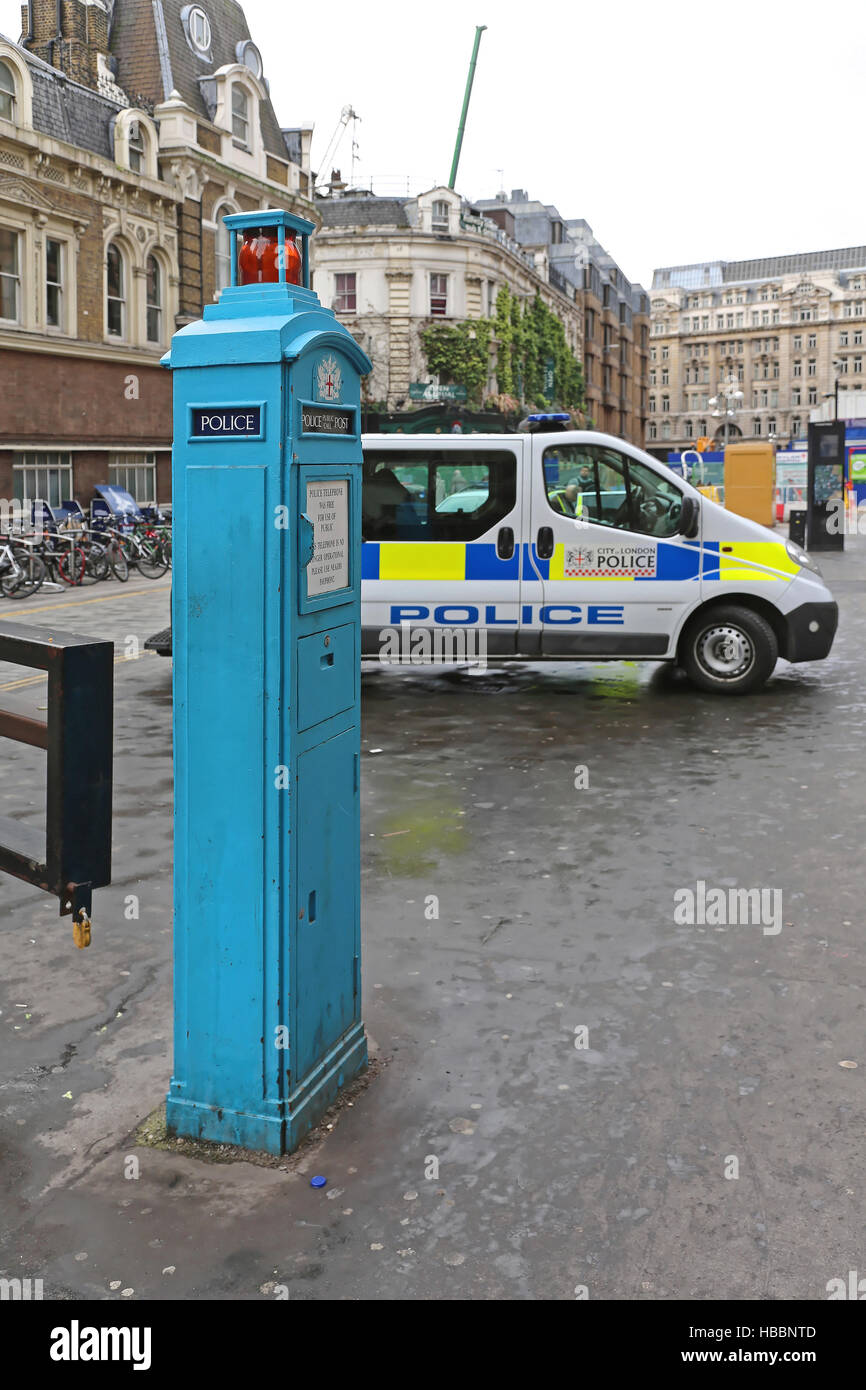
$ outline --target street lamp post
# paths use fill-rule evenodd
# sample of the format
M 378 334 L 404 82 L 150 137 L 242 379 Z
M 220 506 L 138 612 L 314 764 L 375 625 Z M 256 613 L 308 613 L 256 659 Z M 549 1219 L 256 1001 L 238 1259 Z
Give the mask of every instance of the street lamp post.
M 829 398 L 832 395 L 834 399 L 834 420 L 838 420 L 839 375 L 842 369 L 842 360 L 837 358 L 833 360 L 834 380 L 834 387 L 833 392 L 825 393 L 825 398 Z
M 709 404 L 712 408 L 712 414 L 714 419 L 724 419 L 724 445 L 728 444 L 731 420 L 734 420 L 739 409 L 739 403 L 744 399 L 744 393 L 739 388 L 738 379 L 732 374 L 720 384 L 718 394 L 709 400 Z

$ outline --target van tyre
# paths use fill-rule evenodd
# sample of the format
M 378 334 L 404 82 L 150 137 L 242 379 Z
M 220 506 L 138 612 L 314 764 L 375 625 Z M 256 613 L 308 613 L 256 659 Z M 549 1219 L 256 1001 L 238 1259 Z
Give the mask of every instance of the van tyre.
M 778 658 L 778 643 L 773 629 L 763 616 L 747 608 L 736 605 L 719 605 L 703 612 L 689 624 L 683 636 L 680 648 L 681 663 L 693 684 L 704 690 L 728 694 L 746 694 L 761 687 L 772 673 Z

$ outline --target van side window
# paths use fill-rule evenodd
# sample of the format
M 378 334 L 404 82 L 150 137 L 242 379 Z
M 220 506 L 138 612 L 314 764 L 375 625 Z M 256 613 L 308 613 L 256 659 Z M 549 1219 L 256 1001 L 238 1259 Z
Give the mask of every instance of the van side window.
M 682 493 L 673 481 L 668 480 L 641 462 L 627 458 L 626 464 L 629 488 L 632 530 L 660 537 L 670 537 L 678 533 L 682 508 Z
M 683 497 L 676 485 L 645 465 L 605 446 L 577 444 L 546 448 L 543 458 L 545 486 L 548 503 L 553 511 L 567 517 L 644 534 L 667 537 L 677 534 Z
M 516 458 L 510 451 L 464 450 L 431 452 L 365 451 L 363 468 L 362 527 L 364 541 L 471 541 L 485 534 L 513 510 L 516 504 Z

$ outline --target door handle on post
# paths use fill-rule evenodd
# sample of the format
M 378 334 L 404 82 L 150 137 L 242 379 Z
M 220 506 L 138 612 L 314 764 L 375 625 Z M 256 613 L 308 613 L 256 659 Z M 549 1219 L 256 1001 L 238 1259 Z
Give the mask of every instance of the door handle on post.
M 514 551 L 514 532 L 511 527 L 505 526 L 500 528 L 497 537 L 497 556 L 501 559 L 509 559 L 513 557 Z
M 540 527 L 537 535 L 536 548 L 537 555 L 541 559 L 547 559 L 551 558 L 554 552 L 554 542 L 553 529 L 548 526 Z

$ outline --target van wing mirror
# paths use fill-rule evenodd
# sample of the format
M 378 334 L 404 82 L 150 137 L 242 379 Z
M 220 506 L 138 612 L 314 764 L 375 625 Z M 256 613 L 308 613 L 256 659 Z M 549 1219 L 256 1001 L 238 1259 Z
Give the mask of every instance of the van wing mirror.
M 700 514 L 699 502 L 692 496 L 683 497 L 680 519 L 679 532 L 687 538 L 695 538 L 698 533 Z

